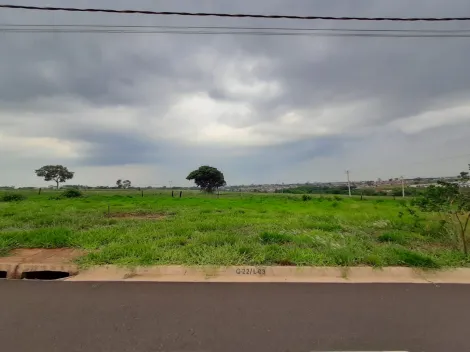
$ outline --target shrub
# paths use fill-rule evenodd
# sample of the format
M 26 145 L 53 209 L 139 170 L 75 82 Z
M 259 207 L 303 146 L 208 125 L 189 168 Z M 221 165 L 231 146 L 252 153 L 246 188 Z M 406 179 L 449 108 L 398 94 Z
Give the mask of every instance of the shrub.
M 313 198 L 309 195 L 303 195 L 302 198 L 303 201 L 309 201 Z
M 454 228 L 454 232 L 460 239 L 463 251 L 466 256 L 469 254 L 467 243 L 468 240 L 467 229 L 470 223 L 470 194 L 460 189 L 459 184 L 442 181 L 438 181 L 438 186 L 430 186 L 424 191 L 421 197 L 415 200 L 414 205 L 418 206 L 421 211 L 426 212 L 436 213 L 440 214 L 442 220 L 446 222 Z M 461 176 L 463 181 L 468 180 L 468 173 L 462 171 Z
M 5 193 L 0 199 L 1 201 L 6 202 L 22 201 L 27 199 L 27 197 L 22 194 L 16 193 Z
M 334 196 L 335 201 L 342 201 L 343 199 L 343 198 L 337 195 Z
M 452 241 L 454 238 L 454 230 L 452 226 L 445 220 L 441 220 L 436 223 L 429 222 L 424 225 L 420 228 L 420 235 L 443 241 Z
M 62 191 L 61 197 L 68 198 L 78 198 L 83 196 L 82 192 L 80 190 L 76 189 L 69 189 L 63 192 Z

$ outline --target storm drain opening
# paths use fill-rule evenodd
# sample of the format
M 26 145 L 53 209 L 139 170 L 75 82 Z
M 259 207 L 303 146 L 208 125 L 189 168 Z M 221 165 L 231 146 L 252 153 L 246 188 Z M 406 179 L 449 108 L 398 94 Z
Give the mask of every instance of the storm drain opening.
M 7 271 L 0 271 L 0 279 L 6 279 L 7 277 Z
M 65 278 L 70 277 L 70 273 L 61 271 L 32 271 L 28 272 L 23 272 L 21 276 L 21 279 L 32 280 L 57 280 Z

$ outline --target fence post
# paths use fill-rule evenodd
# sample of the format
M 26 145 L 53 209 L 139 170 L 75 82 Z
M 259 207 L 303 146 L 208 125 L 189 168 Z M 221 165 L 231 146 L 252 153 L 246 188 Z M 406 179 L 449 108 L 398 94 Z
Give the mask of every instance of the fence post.
M 174 196 L 174 191 L 172 189 L 172 199 Z
M 41 193 L 41 190 L 43 189 L 39 188 L 38 195 L 42 194 Z
M 142 189 L 141 193 L 141 196 L 144 197 L 144 191 Z
M 182 198 L 182 193 L 184 192 L 180 191 L 180 198 Z

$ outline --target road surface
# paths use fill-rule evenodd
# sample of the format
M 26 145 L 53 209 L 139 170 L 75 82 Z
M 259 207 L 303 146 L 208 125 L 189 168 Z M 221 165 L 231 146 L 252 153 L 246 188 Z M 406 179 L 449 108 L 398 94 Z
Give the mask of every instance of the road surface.
M 65 352 L 82 351 L 90 352 L 171 351 L 257 352 L 294 351 L 366 351 L 457 352 L 470 351 L 469 333 L 470 317 L 468 307 L 470 295 L 470 285 L 352 284 L 251 284 L 127 283 L 123 282 L 111 283 L 12 281 L 0 280 L 0 346 L 3 351 Z

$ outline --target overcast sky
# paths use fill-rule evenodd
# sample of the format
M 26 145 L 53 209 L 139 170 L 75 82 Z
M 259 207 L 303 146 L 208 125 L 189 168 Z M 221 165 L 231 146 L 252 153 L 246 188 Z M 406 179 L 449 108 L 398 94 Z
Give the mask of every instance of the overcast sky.
M 111 185 L 119 178 L 128 178 L 136 185 L 186 185 L 185 176 L 200 165 L 215 166 L 224 172 L 228 184 L 344 180 L 346 169 L 350 169 L 352 179 L 454 175 L 468 168 L 470 155 L 470 39 L 408 38 L 355 38 L 132 34 L 0 33 L 0 185 L 45 185 L 33 172 L 45 164 L 64 164 L 77 174 L 72 184 Z M 237 0 L 204 1 L 200 0 L 138 0 L 48 1 L 12 0 L 14 4 L 148 9 L 152 10 L 347 16 L 470 16 L 470 2 L 466 0 Z M 307 27 L 327 28 L 470 29 L 470 23 L 376 23 L 171 17 L 76 13 L 50 13 L 0 9 L 0 24 L 76 24 Z

